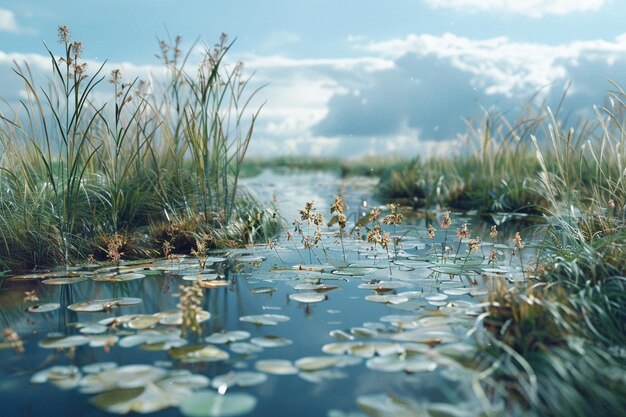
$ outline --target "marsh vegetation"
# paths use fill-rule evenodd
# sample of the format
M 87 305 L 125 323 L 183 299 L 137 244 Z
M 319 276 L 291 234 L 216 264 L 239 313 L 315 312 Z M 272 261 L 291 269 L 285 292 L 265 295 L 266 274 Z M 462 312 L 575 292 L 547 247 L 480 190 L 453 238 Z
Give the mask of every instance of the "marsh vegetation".
M 16 400 L 0 404 L 3 415 L 103 415 L 132 412 L 190 416 L 269 415 L 341 416 L 621 415 L 625 406 L 626 281 L 623 260 L 626 254 L 625 94 L 616 83 L 594 117 L 571 126 L 544 106 L 511 123 L 501 115 L 490 115 L 467 133 L 471 152 L 427 159 L 344 162 L 339 173 L 337 161 L 243 161 L 260 109 L 249 109 L 251 96 L 240 65 L 227 65 L 225 57 L 232 45 L 225 36 L 207 50 L 199 67 L 189 70 L 178 39 L 160 43 L 166 83 L 151 86 L 110 73 L 111 102 L 102 102 L 93 95 L 107 77 L 101 68 L 88 71 L 81 62 L 82 47 L 63 26 L 59 31 L 61 57 L 50 50 L 52 83 L 41 86 L 25 65 L 16 65 L 16 75 L 25 85 L 26 96 L 9 114 L 3 114 L 0 204 L 0 258 L 6 271 L 0 289 L 0 315 L 4 324 L 0 393 Z M 307 165 L 311 170 L 290 171 L 293 165 Z

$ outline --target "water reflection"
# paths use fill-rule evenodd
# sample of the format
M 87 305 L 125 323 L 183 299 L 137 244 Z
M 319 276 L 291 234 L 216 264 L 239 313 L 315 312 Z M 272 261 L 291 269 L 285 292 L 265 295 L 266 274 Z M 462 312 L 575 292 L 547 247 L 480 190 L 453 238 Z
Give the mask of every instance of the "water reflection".
M 180 286 L 191 284 L 182 277 L 199 273 L 196 259 L 160 260 L 140 266 L 142 278 L 116 282 L 86 281 L 63 285 L 41 285 L 38 280 L 25 280 L 0 289 L 0 312 L 5 323 L 25 339 L 26 353 L 20 354 L 8 349 L 0 349 L 0 380 L 20 380 L 17 385 L 1 384 L 2 395 L 14 398 L 13 403 L 2 405 L 2 415 L 107 415 L 88 403 L 89 395 L 70 390 L 63 391 L 48 384 L 30 386 L 27 379 L 36 371 L 54 365 L 74 365 L 86 373 L 84 366 L 100 362 L 115 362 L 119 367 L 136 364 L 155 366 L 171 378 L 183 371 L 211 378 L 238 372 L 264 372 L 265 380 L 259 384 L 235 384 L 232 376 L 227 392 L 244 392 L 257 398 L 251 416 L 277 415 L 324 416 L 334 409 L 356 414 L 357 403 L 372 415 L 384 415 L 390 409 L 374 407 L 388 401 L 375 396 L 382 392 L 411 397 L 408 412 L 424 409 L 423 403 L 453 405 L 462 404 L 469 411 L 479 410 L 476 402 L 468 405 L 472 374 L 454 358 L 471 355 L 464 340 L 480 310 L 474 307 L 484 294 L 488 282 L 475 277 L 486 254 L 465 255 L 462 241 L 440 234 L 433 239 L 426 237 L 427 226 L 439 222 L 435 217 L 423 216 L 409 219 L 393 232 L 400 245 L 389 253 L 362 241 L 344 239 L 343 251 L 335 231 L 324 228 L 321 247 L 313 248 L 309 264 L 303 265 L 302 258 L 310 258 L 300 242 L 288 241 L 286 234 L 278 237 L 274 248 L 263 245 L 213 255 L 219 260 L 209 266 L 217 275 L 208 280 L 200 308 L 211 315 L 202 325 L 202 332 L 186 345 L 180 344 L 179 326 L 162 323 L 160 314 L 178 309 Z M 342 180 L 330 174 L 283 176 L 266 173 L 247 182 L 262 198 L 273 199 L 285 217 L 295 216 L 308 200 L 315 199 L 319 210 L 327 212 L 335 192 L 343 189 L 352 225 L 377 203 L 370 197 L 371 190 L 359 180 Z M 62 350 L 38 348 L 39 342 L 50 332 L 91 337 L 80 332 L 81 327 L 104 322 L 109 326 L 104 334 L 121 338 L 117 344 L 92 347 L 87 344 Z M 142 298 L 139 305 L 116 305 L 108 311 L 84 312 L 69 310 L 67 306 L 88 300 L 128 298 Z M 44 303 L 58 300 L 61 308 L 51 313 L 23 314 L 23 291 L 38 290 Z M 207 343 L 203 338 L 236 330 L 246 335 L 243 339 Z M 449 237 L 457 253 L 440 263 L 436 251 Z M 156 317 L 153 324 L 142 330 L 128 325 L 132 317 Z M 131 345 L 126 338 L 149 334 L 164 341 Z M 481 221 L 471 216 L 455 218 L 455 222 L 467 222 L 475 232 L 484 227 Z M 154 415 L 180 415 L 179 409 L 168 407 Z M 32 399 L 46 397 L 46 407 Z M 76 409 L 67 409 L 75 398 Z M 96 266 L 84 271 L 94 273 Z

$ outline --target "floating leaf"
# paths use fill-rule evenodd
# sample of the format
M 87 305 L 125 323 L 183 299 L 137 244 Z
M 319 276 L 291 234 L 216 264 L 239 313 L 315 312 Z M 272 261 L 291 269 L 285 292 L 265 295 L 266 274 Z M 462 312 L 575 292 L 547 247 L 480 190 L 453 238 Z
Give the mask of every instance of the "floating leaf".
M 291 340 L 283 338 L 279 336 L 273 335 L 266 335 L 268 336 L 258 337 L 251 339 L 251 343 L 258 346 L 265 348 L 281 347 L 290 345 L 293 343 Z
M 29 307 L 26 311 L 30 313 L 44 313 L 54 311 L 60 308 L 60 304 L 56 303 L 43 303 L 45 304 L 40 304 Z
M 230 350 L 235 353 L 243 355 L 252 355 L 259 352 L 264 351 L 262 347 L 250 343 L 240 342 L 236 342 L 231 344 L 230 345 Z
M 51 349 L 59 349 L 70 348 L 79 346 L 87 344 L 90 342 L 90 339 L 84 336 L 75 335 L 77 336 L 67 336 L 49 337 L 39 342 L 39 346 L 42 348 Z
M 267 374 L 256 372 L 239 372 L 231 371 L 231 372 L 217 376 L 213 379 L 212 386 L 216 389 L 220 390 L 220 387 L 228 387 L 233 386 L 248 387 L 264 383 L 267 379 Z
M 382 293 L 407 286 L 406 282 L 396 281 L 377 281 L 373 282 L 368 282 L 360 284 L 357 288 L 363 289 L 367 289 L 372 290 L 379 293 Z
M 186 370 L 179 370 L 172 373 L 167 377 L 158 381 L 156 384 L 160 387 L 166 390 L 173 388 L 178 388 L 199 389 L 208 387 L 211 381 L 208 377 L 198 374 L 193 374 Z
M 299 377 L 309 382 L 314 383 L 321 383 L 325 381 L 344 378 L 347 378 L 347 376 L 344 372 L 334 369 L 321 369 L 323 370 L 307 371 L 303 371 L 298 374 Z
M 122 274 L 107 275 L 107 274 L 92 277 L 92 280 L 99 282 L 123 282 L 135 280 L 145 278 L 145 274 L 137 273 L 126 273 Z
M 295 285 L 294 289 L 301 291 L 307 291 L 324 292 L 336 289 L 341 287 L 337 285 L 332 285 L 313 283 L 300 283 Z
M 199 391 L 194 393 L 180 403 L 180 410 L 182 414 L 188 417 L 218 417 L 237 416 L 251 412 L 256 406 L 256 398 L 246 393 L 228 393 L 221 395 L 213 391 Z
M 335 275 L 356 276 L 363 276 L 371 274 L 377 270 L 377 268 L 371 267 L 348 266 L 346 267 L 341 267 L 336 269 L 331 272 Z
M 327 299 L 325 295 L 317 293 L 296 293 L 289 295 L 289 299 L 299 302 L 304 303 L 315 303 L 323 301 Z
M 92 374 L 101 372 L 106 370 L 110 370 L 115 368 L 117 367 L 117 363 L 113 362 L 96 362 L 98 363 L 93 363 L 82 367 L 82 371 L 87 374 Z
M 135 318 L 130 321 L 126 324 L 129 328 L 134 329 L 145 329 L 153 326 L 160 322 L 160 320 L 163 318 L 158 314 L 154 315 L 139 315 Z
M 101 372 L 85 376 L 80 382 L 80 391 L 84 393 L 97 393 L 119 388 L 123 389 L 144 387 L 150 383 L 161 379 L 167 375 L 167 371 L 160 368 L 148 365 L 136 364 L 138 365 L 128 365 L 116 368 L 105 370 Z
M 264 314 L 262 315 L 254 315 L 242 316 L 238 319 L 243 322 L 252 323 L 258 325 L 276 325 L 281 322 L 284 322 L 289 320 L 288 316 L 273 314 Z
M 108 329 L 108 327 L 101 324 L 96 323 L 92 323 L 92 324 L 85 325 L 81 327 L 80 326 L 79 332 L 83 334 L 98 334 L 105 333 Z
M 69 285 L 85 281 L 87 280 L 87 277 L 66 277 L 62 278 L 52 278 L 46 279 L 42 281 L 42 284 L 49 285 Z
M 202 281 L 208 281 L 215 280 L 220 278 L 222 277 L 218 274 L 214 273 L 202 273 L 200 274 L 186 275 L 182 277 L 183 280 L 190 281 L 194 281 L 198 279 Z
M 295 366 L 302 371 L 314 371 L 328 368 L 334 366 L 338 364 L 340 360 L 338 357 L 328 356 L 316 356 L 314 357 L 306 357 L 299 359 L 295 361 Z
M 186 389 L 173 389 L 165 390 L 158 386 L 153 384 L 149 384 L 144 387 L 128 389 L 118 389 L 103 393 L 94 397 L 89 401 L 95 406 L 111 413 L 124 414 L 128 413 L 132 411 L 144 414 L 155 412 L 169 407 L 178 405 L 181 400 L 189 396 L 190 392 Z
M 226 352 L 211 345 L 190 345 L 192 346 L 187 346 L 169 349 L 168 354 L 174 359 L 180 360 L 185 363 L 212 362 L 225 360 L 229 359 L 229 354 Z
M 355 327 L 350 330 L 350 331 L 354 336 L 362 338 L 369 338 L 376 337 L 379 333 L 375 330 L 370 329 L 362 327 Z
M 421 355 L 416 356 L 394 355 L 390 355 L 386 356 L 382 356 L 369 359 L 366 363 L 367 367 L 374 370 L 388 372 L 394 372 L 403 371 L 411 373 L 424 372 L 429 372 L 434 371 L 437 367 L 437 363 Z
M 245 331 L 234 330 L 236 331 L 230 331 L 216 332 L 205 338 L 205 341 L 209 343 L 220 344 L 230 343 L 239 341 L 244 340 L 250 337 L 250 333 Z
M 298 369 L 293 365 L 291 361 L 275 359 L 276 360 L 260 360 L 256 362 L 255 367 L 258 371 L 278 375 L 290 375 L 298 373 Z
M 452 288 L 444 289 L 443 292 L 445 294 L 455 296 L 468 294 L 470 290 L 469 288 L 465 288 L 462 287 L 458 288 Z
M 258 287 L 254 288 L 251 288 L 250 290 L 253 294 L 272 293 L 276 291 L 276 288 L 274 287 Z
M 82 375 L 78 368 L 74 366 L 53 366 L 36 373 L 31 377 L 30 382 L 34 384 L 41 384 L 46 382 L 50 382 L 59 388 L 64 389 L 74 389 L 78 384 Z
M 137 298 L 114 298 L 112 299 L 90 300 L 77 303 L 68 306 L 67 308 L 74 311 L 81 312 L 94 312 L 107 311 L 118 306 L 126 306 L 135 305 L 141 303 L 143 299 Z
M 182 325 L 182 310 L 172 310 L 164 312 L 157 313 L 160 317 L 159 323 L 166 325 L 173 325 L 178 326 Z M 198 323 L 204 322 L 210 319 L 211 316 L 209 312 L 202 310 L 196 314 L 196 319 Z
M 354 336 L 342 330 L 333 330 L 329 332 L 329 335 L 334 338 L 340 340 L 354 340 Z
M 107 346 L 109 347 L 115 345 L 118 341 L 120 337 L 113 335 L 90 335 L 89 338 L 89 346 L 93 348 L 99 348 Z
M 387 303 L 395 305 L 407 302 L 409 298 L 397 295 L 369 295 L 364 298 L 368 301 L 380 303 Z

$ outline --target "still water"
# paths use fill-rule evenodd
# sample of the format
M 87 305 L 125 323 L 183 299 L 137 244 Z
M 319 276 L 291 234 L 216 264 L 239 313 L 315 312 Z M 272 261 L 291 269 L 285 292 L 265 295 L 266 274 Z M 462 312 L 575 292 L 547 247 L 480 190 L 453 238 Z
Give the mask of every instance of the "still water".
M 425 218 L 405 219 L 401 225 L 383 227 L 398 244 L 385 249 L 362 240 L 368 229 L 353 230 L 355 221 L 378 204 L 372 197 L 375 181 L 364 178 L 341 179 L 331 173 L 279 174 L 268 171 L 244 183 L 255 195 L 278 209 L 293 240 L 288 240 L 286 232 L 277 238 L 275 248 L 262 242 L 245 249 L 210 254 L 205 271 L 199 270 L 198 261 L 191 257 L 134 264 L 123 262 L 119 270 L 90 264 L 73 271 L 71 281 L 53 281 L 68 273 L 5 280 L 0 289 L 0 312 L 3 325 L 17 332 L 23 343 L 23 353 L 10 346 L 0 349 L 0 416 L 102 416 L 130 410 L 148 412 L 152 416 L 217 415 L 339 417 L 437 415 L 443 411 L 458 415 L 477 415 L 482 407 L 475 395 L 472 330 L 486 292 L 486 283 L 478 275 L 491 249 L 506 246 L 489 241 L 476 253 L 468 253 L 467 241 L 459 241 L 452 230 L 467 221 L 474 233 L 488 237 L 488 225 L 474 218 L 455 217 L 449 233 L 439 229 L 434 240 L 428 238 Z M 292 224 L 307 201 L 314 200 L 316 209 L 328 219 L 335 194 L 344 195 L 348 220 L 342 244 L 336 226 L 319 228 L 321 241 L 310 251 L 302 245 L 303 236 L 314 236 L 316 225 L 301 224 L 302 236 L 294 233 Z M 202 335 L 181 335 L 180 317 L 176 317 L 181 285 L 190 285 L 199 273 L 209 283 L 201 306 L 211 317 L 201 323 Z M 192 403 L 216 396 L 234 400 L 234 407 L 213 403 L 196 408 Z M 451 249 L 443 264 L 437 251 L 445 240 Z M 496 272 L 515 278 L 515 268 L 509 267 Z M 79 303 L 92 300 L 109 300 L 105 302 Z

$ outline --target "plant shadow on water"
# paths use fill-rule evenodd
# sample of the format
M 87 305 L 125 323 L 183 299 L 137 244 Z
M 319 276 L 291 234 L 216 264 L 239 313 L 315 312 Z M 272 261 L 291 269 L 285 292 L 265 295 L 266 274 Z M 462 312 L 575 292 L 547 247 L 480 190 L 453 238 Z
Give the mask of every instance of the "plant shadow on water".
M 76 270 L 23 275 L 9 279 L 1 289 L 3 324 L 21 336 L 25 352 L 17 352 L 5 337 L 5 349 L 0 350 L 2 391 L 2 415 L 106 415 L 134 411 L 165 415 L 291 415 L 310 416 L 411 415 L 426 410 L 476 416 L 485 406 L 473 395 L 475 346 L 468 341 L 491 280 L 476 273 L 485 268 L 485 274 L 516 280 L 526 279 L 518 267 L 502 261 L 514 244 L 508 236 L 494 246 L 501 267 L 488 264 L 490 241 L 473 253 L 468 231 L 459 238 L 453 233 L 464 224 L 482 226 L 480 219 L 454 216 L 448 233 L 439 227 L 436 236 L 429 238 L 426 220 L 439 226 L 440 218 L 405 219 L 403 223 L 379 224 L 392 243 L 385 250 L 364 240 L 372 224 L 353 229 L 377 205 L 367 197 L 375 183 L 364 186 L 360 178 L 345 180 L 324 173 L 326 195 L 316 194 L 318 210 L 311 204 L 309 214 L 319 225 L 300 223 L 301 237 L 289 226 L 272 244 L 219 252 L 137 262 L 120 262 L 113 266 L 87 265 Z M 295 195 L 308 195 L 303 178 L 266 173 L 248 182 L 264 198 L 272 198 L 279 208 L 290 207 Z M 322 211 L 329 213 L 335 190 L 346 198 L 343 209 L 347 218 L 345 236 L 339 240 L 337 224 L 330 228 L 319 222 Z M 318 190 L 319 177 L 308 176 L 310 190 Z M 319 240 L 305 247 L 307 234 L 319 233 Z

